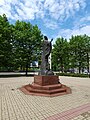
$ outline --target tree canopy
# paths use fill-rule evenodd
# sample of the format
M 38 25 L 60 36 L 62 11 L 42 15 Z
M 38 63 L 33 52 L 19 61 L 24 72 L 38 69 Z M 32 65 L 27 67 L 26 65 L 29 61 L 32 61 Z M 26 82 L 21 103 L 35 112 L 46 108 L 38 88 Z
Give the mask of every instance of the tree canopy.
M 0 17 L 0 66 L 1 66 L 0 68 L 4 68 L 8 70 L 11 69 L 16 69 L 20 67 L 22 69 L 23 69 L 27 70 L 30 66 L 30 62 L 35 61 L 33 60 L 37 60 L 37 56 L 38 52 L 40 52 L 42 36 L 42 34 L 40 30 L 37 25 L 34 25 L 34 26 L 28 22 L 20 21 L 18 19 L 14 25 L 9 23 L 5 15 L 1 16 Z
M 9 70 L 8 71 L 20 69 L 21 70 L 26 70 L 26 75 L 29 67 L 30 67 L 30 63 L 33 61 L 40 61 L 41 47 L 42 43 L 41 43 L 43 36 L 40 29 L 39 29 L 37 25 L 33 25 L 29 22 L 21 21 L 18 20 L 14 23 L 16 24 L 10 24 L 5 14 L 1 15 L 3 16 L 0 15 L 0 69 L 1 71 L 5 70 Z M 71 69 L 72 70 L 73 70 L 77 69 L 79 73 L 83 72 L 85 68 L 86 69 L 87 69 L 89 73 L 90 67 L 89 69 L 90 63 L 90 37 L 86 35 L 78 35 L 76 36 L 70 36 L 72 37 L 68 40 L 63 38 L 64 37 L 58 38 L 57 38 L 54 45 L 53 44 L 52 55 L 52 69 L 54 70 L 58 70 L 64 72 L 66 72 Z
M 89 73 L 89 71 L 90 67 L 89 69 L 90 53 L 90 37 L 86 35 L 76 35 L 78 36 L 73 36 L 69 39 L 68 43 L 66 39 L 62 38 L 57 38 L 55 43 L 54 46 L 52 53 L 52 68 L 53 66 L 55 71 L 56 67 L 58 69 L 62 71 L 63 72 L 64 70 L 64 72 L 71 69 L 74 70 L 76 68 L 78 71 L 80 73 L 84 71 L 84 69 L 87 69 Z

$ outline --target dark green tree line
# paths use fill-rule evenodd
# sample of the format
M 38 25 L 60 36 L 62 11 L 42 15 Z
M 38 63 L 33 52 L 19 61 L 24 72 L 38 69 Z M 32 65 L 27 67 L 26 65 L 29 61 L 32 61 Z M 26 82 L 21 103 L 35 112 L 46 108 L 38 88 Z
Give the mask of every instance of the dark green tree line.
M 43 36 L 37 25 L 34 25 L 34 26 L 28 22 L 20 21 L 18 20 L 14 23 L 16 24 L 10 24 L 5 14 L 2 15 L 4 16 L 0 16 L 0 70 L 17 70 L 19 67 L 21 71 L 22 70 L 26 70 L 26 75 L 29 67 L 30 67 L 30 63 L 35 60 L 36 61 L 40 61 L 41 45 L 41 41 Z M 58 70 L 63 72 L 67 72 L 70 69 L 78 69 L 79 73 L 83 72 L 84 69 L 87 69 L 89 73 L 90 50 L 90 37 L 86 35 L 78 35 L 76 36 L 72 36 L 67 42 L 67 39 L 61 38 L 57 38 L 55 44 L 53 45 L 52 56 L 52 69 L 54 70 Z
M 6 16 L 4 15 L 2 16 L 0 16 L 0 67 L 5 68 L 9 70 L 12 66 L 12 59 L 13 61 L 12 52 L 12 46 L 11 41 L 12 37 L 11 32 L 12 34 L 12 27 L 9 23 Z
M 58 71 L 58 67 L 63 73 L 63 71 L 65 72 L 69 69 L 70 69 L 74 70 L 75 68 L 78 69 L 79 73 L 83 72 L 85 68 L 86 69 L 87 69 L 89 73 L 89 65 L 90 57 L 89 59 L 90 55 L 90 37 L 86 35 L 78 35 L 76 36 L 72 36 L 68 42 L 67 43 L 66 39 L 60 38 L 56 39 L 56 40 L 52 53 L 52 68 L 53 66 L 55 71 L 56 67 Z
M 27 23 L 23 21 L 16 21 L 15 25 L 10 24 L 7 19 L 5 15 L 1 16 L 0 17 L 0 68 L 5 68 L 7 70 L 8 70 L 7 68 L 12 69 L 10 68 L 15 69 L 20 68 L 22 71 L 22 69 L 27 71 L 26 72 L 27 75 L 28 67 L 30 67 L 30 62 L 31 62 L 38 59 L 38 55 L 37 57 L 38 52 L 40 52 L 41 46 L 42 35 L 40 30 L 39 29 L 37 25 L 34 26 L 28 22 L 29 23 Z
M 69 44 L 66 39 L 62 38 L 57 38 L 57 39 L 54 45 L 52 46 L 54 47 L 52 51 L 52 65 L 53 69 L 55 69 L 59 70 L 63 72 L 68 69 L 69 59 Z

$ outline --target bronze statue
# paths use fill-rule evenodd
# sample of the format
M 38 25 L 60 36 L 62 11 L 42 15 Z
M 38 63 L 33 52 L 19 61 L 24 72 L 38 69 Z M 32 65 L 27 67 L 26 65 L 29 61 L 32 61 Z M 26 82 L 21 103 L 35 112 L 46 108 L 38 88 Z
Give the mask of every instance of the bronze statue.
M 53 73 L 50 69 L 50 66 L 48 61 L 50 53 L 51 53 L 52 47 L 52 43 L 51 45 L 52 40 L 53 40 L 52 38 L 51 41 L 49 41 L 48 40 L 47 36 L 44 36 L 44 40 L 42 46 L 42 54 L 41 59 L 42 61 L 41 66 L 41 70 L 40 74 L 43 75 L 53 75 Z

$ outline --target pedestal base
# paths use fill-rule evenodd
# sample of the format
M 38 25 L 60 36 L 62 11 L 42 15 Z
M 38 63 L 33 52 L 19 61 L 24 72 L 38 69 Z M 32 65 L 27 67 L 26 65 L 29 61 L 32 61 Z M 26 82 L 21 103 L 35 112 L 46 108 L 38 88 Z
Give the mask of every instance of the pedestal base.
M 21 91 L 28 95 L 33 95 L 46 96 L 50 96 L 50 97 L 62 95 L 71 93 L 71 89 L 65 85 L 61 84 L 59 81 L 59 77 L 57 76 L 51 75 L 53 76 L 46 76 L 36 75 L 38 76 L 34 76 L 34 83 L 26 85 L 20 88 Z

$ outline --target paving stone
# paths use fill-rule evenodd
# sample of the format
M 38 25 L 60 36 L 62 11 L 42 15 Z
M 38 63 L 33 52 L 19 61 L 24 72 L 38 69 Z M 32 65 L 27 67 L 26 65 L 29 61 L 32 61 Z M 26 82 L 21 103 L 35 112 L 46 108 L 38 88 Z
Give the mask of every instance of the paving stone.
M 90 78 L 83 78 L 65 77 L 64 76 L 59 78 L 61 78 L 61 83 L 65 84 L 70 87 L 71 87 L 72 91 L 72 94 L 62 96 L 52 97 L 53 98 L 48 97 L 32 96 L 23 94 L 18 88 L 22 86 L 33 82 L 33 77 L 24 77 L 6 78 L 0 78 L 0 120 L 39 120 L 46 119 L 51 116 L 56 115 L 65 111 L 72 109 L 74 109 L 85 104 L 86 104 L 90 103 Z M 88 120 L 90 120 L 90 111 L 86 111 L 86 112 L 80 115 L 73 118 L 72 120 L 83 120 L 84 118 Z

